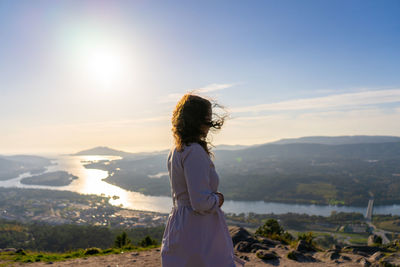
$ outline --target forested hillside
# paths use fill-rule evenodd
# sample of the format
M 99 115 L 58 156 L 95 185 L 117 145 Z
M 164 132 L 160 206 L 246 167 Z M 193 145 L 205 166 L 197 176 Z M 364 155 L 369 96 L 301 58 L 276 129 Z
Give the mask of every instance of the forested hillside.
M 400 142 L 393 142 L 380 143 L 378 138 L 362 144 L 343 144 L 339 145 L 306 143 L 268 144 L 250 147 L 238 150 L 215 150 L 215 165 L 220 177 L 220 190 L 225 194 L 226 199 L 237 200 L 259 200 L 279 202 L 357 205 L 365 206 L 369 198 L 374 197 L 376 204 L 389 204 L 400 203 Z M 138 159 L 126 158 L 109 163 L 100 162 L 87 165 L 88 168 L 100 168 L 109 171 L 110 175 L 106 181 L 130 190 L 152 195 L 170 195 L 170 189 L 168 177 L 166 171 L 166 154 L 162 153 Z M 334 142 L 329 138 L 330 143 Z

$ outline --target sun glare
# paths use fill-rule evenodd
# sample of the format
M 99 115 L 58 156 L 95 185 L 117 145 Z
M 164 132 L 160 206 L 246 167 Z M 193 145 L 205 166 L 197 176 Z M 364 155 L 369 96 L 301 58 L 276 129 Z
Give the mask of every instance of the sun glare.
M 102 31 L 88 26 L 80 28 L 71 26 L 63 42 L 68 52 L 68 57 L 67 61 L 72 63 L 70 66 L 76 75 L 77 82 L 84 86 L 97 91 L 113 91 L 124 86 L 130 78 L 130 73 L 132 70 L 132 49 L 123 38 L 116 33 L 106 31 Z
M 122 55 L 117 51 L 111 48 L 103 47 L 96 47 L 87 53 L 83 63 L 84 71 L 88 76 L 87 78 L 98 86 L 100 86 L 103 88 L 109 88 L 114 85 L 120 84 L 124 78 L 124 72 L 126 68 Z

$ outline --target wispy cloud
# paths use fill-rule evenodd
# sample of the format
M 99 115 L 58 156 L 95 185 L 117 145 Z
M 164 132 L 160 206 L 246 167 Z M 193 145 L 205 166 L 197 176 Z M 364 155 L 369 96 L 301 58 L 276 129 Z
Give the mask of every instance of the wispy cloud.
M 162 103 L 177 102 L 183 95 L 184 93 L 189 92 L 199 93 L 199 94 L 212 92 L 217 91 L 218 91 L 232 87 L 236 84 L 232 83 L 225 83 L 223 84 L 213 83 L 200 88 L 189 89 L 185 92 L 181 93 L 174 93 L 167 95 L 167 97 L 158 102 Z
M 217 91 L 229 88 L 234 86 L 236 84 L 220 84 L 214 83 L 212 84 L 211 84 L 201 88 L 189 90 L 190 91 L 195 91 L 201 93 L 203 93 Z
M 232 108 L 231 111 L 239 113 L 250 112 L 273 111 L 283 111 L 306 110 L 324 109 L 333 108 L 341 108 L 352 107 L 356 108 L 368 105 L 372 105 L 390 103 L 400 102 L 400 89 L 392 89 L 390 90 L 381 90 L 367 91 L 352 93 L 337 94 L 321 97 L 290 100 L 273 103 L 255 105 L 251 106 Z

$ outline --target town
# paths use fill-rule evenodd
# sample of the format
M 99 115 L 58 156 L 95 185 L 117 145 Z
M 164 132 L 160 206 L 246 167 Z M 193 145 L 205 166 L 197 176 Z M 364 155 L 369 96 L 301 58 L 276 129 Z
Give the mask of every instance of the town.
M 34 189 L 0 188 L 0 195 L 2 200 L 0 203 L 0 219 L 13 220 L 23 222 L 41 222 L 55 225 L 62 224 L 99 225 L 99 226 L 129 228 L 140 227 L 154 227 L 164 225 L 167 220 L 168 214 L 153 212 L 124 209 L 124 208 L 112 205 L 108 203 L 109 198 L 100 196 L 90 195 L 81 195 L 74 192 Z

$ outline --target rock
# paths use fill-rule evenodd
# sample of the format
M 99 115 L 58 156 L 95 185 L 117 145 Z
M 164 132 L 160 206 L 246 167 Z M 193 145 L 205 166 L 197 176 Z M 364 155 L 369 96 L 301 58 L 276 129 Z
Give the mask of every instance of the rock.
M 329 251 L 325 253 L 324 256 L 326 258 L 333 261 L 334 260 L 335 260 L 339 259 L 341 255 L 336 251 Z
M 248 261 L 250 260 L 248 256 L 244 255 L 243 255 L 238 258 L 240 258 L 245 260 Z
M 381 258 L 380 264 L 383 266 L 400 266 L 400 253 L 395 253 L 393 254 L 388 256 L 382 259 Z
M 259 258 L 263 260 L 274 260 L 279 259 L 279 256 L 274 252 L 270 252 L 263 249 L 259 249 L 258 251 L 257 249 L 256 256 Z
M 251 248 L 254 249 L 258 249 L 256 250 L 260 249 L 269 250 L 269 247 L 267 245 L 259 243 L 253 243 L 252 245 L 251 243 Z
M 375 235 L 370 235 L 368 238 L 368 246 L 373 246 L 378 244 L 382 244 L 382 239 L 381 237 L 374 234 Z
M 375 253 L 371 256 L 369 257 L 369 261 L 374 262 L 378 261 L 385 256 L 384 253 L 380 252 L 377 252 Z
M 338 245 L 339 244 L 335 244 L 332 246 L 332 250 L 339 251 L 343 250 L 342 249 L 342 246 Z
M 316 260 L 315 258 L 310 255 L 307 255 L 300 252 L 296 250 L 291 250 L 287 255 L 288 258 L 295 261 L 302 262 L 315 262 Z
M 360 266 L 367 267 L 371 266 L 371 264 L 366 258 L 362 258 L 359 263 L 362 265 Z
M 283 250 L 288 250 L 287 246 L 285 246 L 281 244 L 280 244 L 276 246 L 278 247 L 276 248 L 285 249 Z
M 241 241 L 246 241 L 252 243 L 253 243 L 257 242 L 245 228 L 241 227 L 234 226 L 229 229 L 230 234 L 232 238 L 232 241 L 234 246 Z
M 14 252 L 17 254 L 22 255 L 26 255 L 26 253 L 23 249 L 19 248 L 21 249 L 18 249 Z
M 101 250 L 99 248 L 93 247 L 91 248 L 89 248 L 85 250 L 84 255 L 93 255 L 101 253 Z
M 315 252 L 315 250 L 310 244 L 303 240 L 301 240 L 297 243 L 296 250 L 296 251 L 303 252 Z
M 280 244 L 280 242 L 278 241 L 273 240 L 268 238 L 262 237 L 258 237 L 258 241 L 261 243 L 266 245 L 270 247 L 274 247 Z
M 379 251 L 384 252 L 385 250 L 379 247 L 373 246 L 347 246 L 343 249 L 349 251 L 350 251 L 355 254 L 362 255 L 360 256 L 368 257 L 375 253 Z
M 235 246 L 235 250 L 236 250 L 240 252 L 250 252 L 252 250 L 252 246 L 251 248 L 252 243 L 245 241 L 242 241 L 238 242 Z
M 349 257 L 345 255 L 341 255 L 340 259 L 344 261 L 350 261 L 353 260 Z

